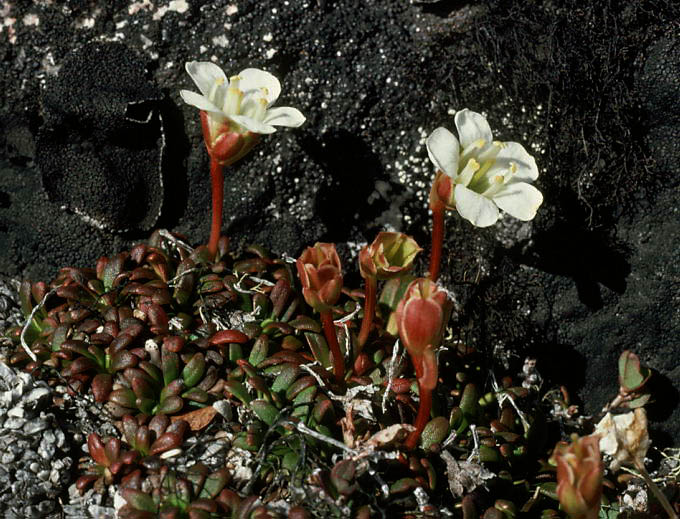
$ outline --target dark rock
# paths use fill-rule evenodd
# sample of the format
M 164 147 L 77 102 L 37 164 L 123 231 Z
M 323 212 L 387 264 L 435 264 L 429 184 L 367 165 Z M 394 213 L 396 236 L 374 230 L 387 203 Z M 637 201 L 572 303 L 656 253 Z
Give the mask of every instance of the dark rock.
M 158 104 L 162 94 L 146 79 L 144 64 L 134 51 L 121 44 L 109 43 L 93 43 L 81 47 L 66 58 L 57 77 L 47 83 L 43 96 L 43 111 L 44 123 L 39 132 L 36 147 L 37 164 L 42 174 L 43 185 L 50 200 L 85 217 L 93 224 L 115 232 L 136 229 L 149 230 L 157 221 L 163 199 L 163 182 L 161 174 L 161 161 L 164 142 Z

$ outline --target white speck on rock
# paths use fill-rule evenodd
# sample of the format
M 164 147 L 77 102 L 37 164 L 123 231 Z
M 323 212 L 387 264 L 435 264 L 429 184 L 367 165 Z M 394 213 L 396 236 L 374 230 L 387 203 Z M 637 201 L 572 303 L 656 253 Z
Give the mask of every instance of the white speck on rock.
M 95 26 L 95 19 L 96 18 L 92 17 L 90 18 L 85 18 L 81 20 L 77 20 L 75 23 L 75 27 L 79 29 L 89 29 Z
M 151 18 L 156 21 L 161 19 L 167 12 L 172 11 L 182 14 L 188 10 L 189 6 L 186 0 L 172 0 L 168 6 L 160 7 L 156 13 Z
M 230 16 L 231 16 L 238 12 L 238 8 L 237 5 L 233 4 L 231 4 L 227 6 L 226 10 L 226 14 Z
M 142 35 L 141 33 L 140 38 L 143 44 L 143 49 L 145 50 L 151 46 L 153 45 L 153 41 L 149 38 L 143 34 Z
M 39 17 L 33 13 L 29 13 L 24 16 L 23 20 L 22 20 L 24 25 L 29 26 L 39 26 L 40 22 Z
M 221 35 L 212 38 L 212 43 L 217 46 L 223 47 L 224 48 L 228 47 L 229 40 L 228 39 L 225 35 Z
M 268 59 L 272 59 L 275 54 L 277 53 L 277 49 L 268 49 L 265 53 L 266 58 Z
M 273 35 L 270 33 L 268 33 L 263 36 L 263 40 L 266 42 L 271 42 L 273 38 Z
M 150 0 L 141 0 L 143 1 L 135 2 L 131 3 L 128 8 L 128 13 L 131 15 L 135 14 L 143 9 L 152 9 L 153 5 Z

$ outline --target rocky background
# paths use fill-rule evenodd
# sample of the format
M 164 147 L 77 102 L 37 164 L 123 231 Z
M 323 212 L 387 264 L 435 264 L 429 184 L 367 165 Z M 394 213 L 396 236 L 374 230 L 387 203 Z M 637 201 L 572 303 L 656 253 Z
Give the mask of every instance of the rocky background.
M 440 124 L 454 130 L 452 113 L 465 107 L 486 114 L 498 139 L 520 141 L 537 156 L 545 201 L 534 222 L 522 223 L 507 217 L 490 229 L 475 229 L 454 214 L 448 215 L 442 282 L 456 292 L 461 308 L 454 325 L 461 337 L 519 369 L 526 354 L 537 356 L 539 371 L 550 384 L 564 384 L 587 413 L 597 412 L 616 392 L 616 359 L 622 350 L 631 349 L 656 371 L 650 413 L 652 436 L 657 446 L 670 445 L 680 434 L 679 385 L 680 290 L 677 196 L 680 174 L 680 10 L 674 2 L 527 0 L 477 2 L 384 0 L 175 0 L 95 1 L 7 0 L 0 9 L 0 136 L 0 275 L 9 278 L 51 279 L 62 265 L 92 266 L 99 256 L 113 254 L 162 227 L 184 234 L 194 244 L 207 241 L 210 213 L 209 169 L 196 109 L 183 105 L 177 91 L 194 86 L 183 68 L 186 60 L 213 60 L 232 74 L 249 66 L 269 70 L 280 78 L 284 89 L 278 105 L 298 107 L 308 118 L 302 129 L 278 131 L 227 172 L 224 230 L 236 248 L 255 241 L 279 253 L 294 255 L 317 240 L 337 242 L 350 272 L 356 272 L 353 254 L 381 228 L 408 231 L 426 248 L 429 243 L 428 189 L 434 173 L 424 146 L 425 137 Z

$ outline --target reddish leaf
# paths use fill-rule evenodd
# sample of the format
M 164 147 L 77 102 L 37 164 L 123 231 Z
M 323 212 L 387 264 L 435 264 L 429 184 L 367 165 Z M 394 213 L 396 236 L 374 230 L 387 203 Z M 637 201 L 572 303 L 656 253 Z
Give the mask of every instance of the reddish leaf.
M 109 462 L 108 465 L 118 459 L 120 454 L 121 444 L 120 440 L 116 438 L 111 438 L 106 442 L 105 447 L 105 453 L 107 458 Z
M 210 339 L 210 344 L 216 345 L 217 344 L 236 343 L 243 344 L 248 342 L 249 340 L 248 336 L 241 332 L 237 330 L 222 330 L 214 334 Z
M 105 466 L 109 466 L 109 461 L 106 456 L 105 448 L 98 434 L 92 432 L 88 437 L 88 451 L 93 460 L 100 465 Z
M 113 382 L 111 375 L 102 373 L 95 375 L 92 381 L 91 385 L 91 389 L 96 402 L 105 402 L 108 398 L 112 390 Z
M 182 438 L 175 433 L 164 433 L 151 445 L 150 452 L 151 455 L 159 454 L 166 451 L 176 448 L 180 447 L 182 443 Z

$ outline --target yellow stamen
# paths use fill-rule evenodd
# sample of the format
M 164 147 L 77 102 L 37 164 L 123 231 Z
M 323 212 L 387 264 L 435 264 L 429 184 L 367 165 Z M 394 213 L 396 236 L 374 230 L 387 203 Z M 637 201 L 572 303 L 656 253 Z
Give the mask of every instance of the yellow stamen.
M 456 183 L 460 184 L 467 187 L 474 175 L 480 168 L 480 164 L 473 158 L 470 158 L 464 168 L 456 179 Z

